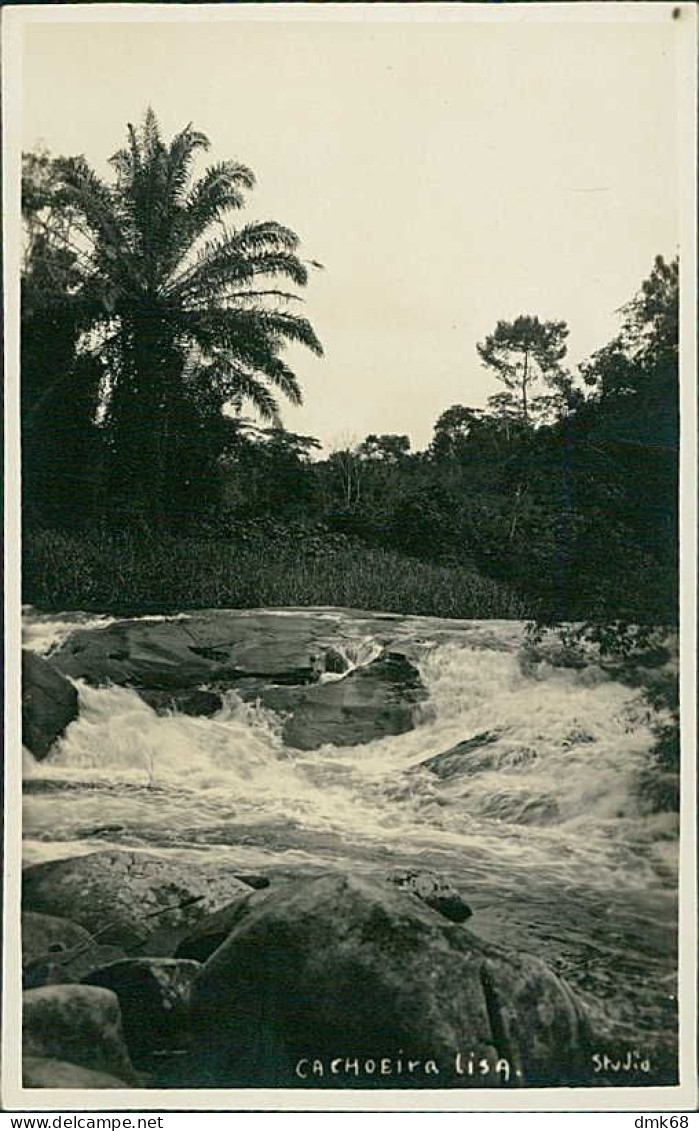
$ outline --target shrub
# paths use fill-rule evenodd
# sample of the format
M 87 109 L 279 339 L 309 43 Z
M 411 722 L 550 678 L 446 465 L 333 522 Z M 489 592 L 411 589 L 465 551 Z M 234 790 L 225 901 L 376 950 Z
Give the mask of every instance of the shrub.
M 521 618 L 534 613 L 504 585 L 487 579 L 467 567 L 434 565 L 365 545 L 343 534 L 332 534 L 317 526 L 285 526 L 270 520 L 240 526 L 231 538 L 187 538 L 149 533 L 69 532 L 45 529 L 27 533 L 23 549 L 23 600 L 46 610 L 75 609 L 123 614 L 176 611 L 194 608 L 234 608 L 333 605 L 401 613 L 463 618 Z

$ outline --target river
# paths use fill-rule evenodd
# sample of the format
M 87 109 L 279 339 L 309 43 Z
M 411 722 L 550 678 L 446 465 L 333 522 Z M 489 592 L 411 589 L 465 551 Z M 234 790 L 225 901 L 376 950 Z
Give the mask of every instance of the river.
M 354 747 L 296 751 L 283 747 L 280 715 L 227 693 L 222 709 L 211 718 L 156 714 L 129 687 L 91 687 L 79 680 L 80 713 L 44 763 L 25 755 L 24 853 L 27 864 L 108 847 L 133 847 L 164 854 L 207 854 L 243 870 L 283 874 L 334 869 L 380 875 L 399 865 L 430 869 L 454 884 L 474 909 L 468 928 L 488 939 L 539 955 L 568 980 L 587 1005 L 611 1055 L 634 1050 L 651 1061 L 651 1071 L 633 1083 L 672 1083 L 676 1056 L 677 909 L 676 890 L 678 815 L 648 812 L 638 785 L 652 758 L 654 716 L 641 692 L 601 673 L 593 664 L 574 669 L 526 661 L 522 625 L 510 622 L 463 623 L 413 617 L 399 622 L 414 644 L 413 657 L 430 697 L 413 731 Z M 109 621 L 80 614 L 43 615 L 27 609 L 24 618 L 24 646 L 46 654 L 76 628 Z M 475 745 L 461 772 L 442 780 L 418 764 L 466 739 L 488 734 L 488 741 Z M 351 664 L 367 663 L 381 649 L 367 629 L 368 620 L 352 612 L 324 610 L 320 614 L 341 619 L 354 643 Z

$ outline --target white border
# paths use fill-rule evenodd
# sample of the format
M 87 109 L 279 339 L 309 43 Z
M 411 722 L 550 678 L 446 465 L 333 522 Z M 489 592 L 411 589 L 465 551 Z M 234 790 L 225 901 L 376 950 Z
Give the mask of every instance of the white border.
M 5 986 L 2 1033 L 2 1108 L 11 1111 L 262 1111 L 476 1111 L 480 1112 L 623 1111 L 693 1111 L 697 1105 L 697 1063 L 696 764 L 690 753 L 696 749 L 696 653 L 697 471 L 696 328 L 697 10 L 691 3 L 586 2 L 575 3 L 499 4 L 464 3 L 344 4 L 121 4 L 17 6 L 2 10 L 3 116 L 4 159 L 3 176 L 6 404 L 5 509 L 5 644 L 6 750 L 5 884 L 3 949 Z M 20 1070 L 21 964 L 18 929 L 20 901 L 21 779 L 20 649 L 21 625 L 19 474 L 19 335 L 21 91 L 23 26 L 36 23 L 213 22 L 336 22 L 619 23 L 665 23 L 677 6 L 678 116 L 681 197 L 681 466 L 680 509 L 682 524 L 681 581 L 682 821 L 680 864 L 679 1002 L 680 1006 L 680 1083 L 678 1087 L 491 1090 L 291 1090 L 281 1089 L 80 1091 L 23 1089 Z

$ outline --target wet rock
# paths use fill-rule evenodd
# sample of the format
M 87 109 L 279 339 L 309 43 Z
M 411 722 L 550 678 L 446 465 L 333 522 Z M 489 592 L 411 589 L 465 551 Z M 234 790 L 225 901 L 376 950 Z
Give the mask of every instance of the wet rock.
M 220 711 L 223 702 L 221 696 L 218 692 L 197 688 L 181 692 L 173 692 L 144 689 L 139 690 L 140 697 L 160 715 L 171 713 L 183 714 L 189 716 L 210 717 Z
M 23 873 L 23 904 L 26 909 L 47 914 L 65 913 L 92 933 L 100 932 L 100 942 L 120 946 L 128 951 L 143 945 L 156 930 L 171 929 L 185 931 L 209 913 L 252 889 L 214 862 L 184 862 L 179 859 L 154 855 L 144 852 L 105 850 L 78 857 L 41 863 L 27 868 Z
M 46 660 L 32 652 L 23 649 L 22 654 L 22 735 L 24 744 L 37 760 L 43 760 L 56 740 L 78 715 L 78 695 L 71 683 Z
M 484 769 L 482 757 L 474 758 L 475 753 L 496 742 L 501 737 L 502 731 L 496 730 L 480 733 L 436 755 L 430 757 L 421 762 L 415 769 L 423 769 L 427 770 L 443 780 L 447 780 L 470 769 Z
M 81 839 L 94 838 L 108 838 L 119 835 L 127 830 L 125 825 L 117 823 L 94 826 L 80 831 L 79 835 Z
M 192 1000 L 192 1077 L 196 1086 L 310 1086 L 301 1073 L 314 1059 L 324 1064 L 324 1075 L 311 1078 L 313 1087 L 405 1087 L 496 1086 L 505 1084 L 570 1085 L 587 1080 L 587 1022 L 573 992 L 537 958 L 506 951 L 480 939 L 388 884 L 334 875 L 285 885 L 252 895 L 238 911 L 238 919 L 227 939 L 207 961 L 196 980 Z M 330 1068 L 337 1058 L 377 1063 L 388 1057 L 394 1066 L 389 1073 L 333 1074 Z M 487 1059 L 489 1073 L 470 1079 L 460 1074 L 454 1057 L 459 1050 Z M 437 1073 L 398 1074 L 397 1058 L 434 1062 Z M 507 1064 L 509 1080 L 494 1068 L 499 1060 Z
M 77 792 L 83 784 L 73 781 L 38 777 L 34 778 L 30 776 L 24 779 L 22 785 L 22 792 L 26 795 L 46 794 L 55 793 Z
M 23 966 L 34 959 L 44 956 L 51 952 L 63 952 L 71 950 L 79 946 L 90 945 L 92 941 L 89 932 L 83 927 L 63 917 L 24 911 L 21 917 L 21 932 L 22 962 Z
M 271 686 L 261 690 L 255 697 L 266 708 L 280 714 L 287 714 L 293 712 L 304 699 L 307 688 L 297 686 Z
M 331 647 L 325 651 L 324 656 L 323 665 L 325 673 L 344 674 L 350 666 L 345 656 L 335 648 Z
M 79 981 L 92 970 L 125 957 L 125 951 L 120 947 L 95 945 L 88 947 L 80 948 L 75 952 L 56 952 L 43 959 L 38 958 L 29 962 L 23 969 L 23 990 L 42 986 L 74 983 Z
M 97 1071 L 58 1059 L 28 1056 L 24 1056 L 22 1062 L 22 1080 L 24 1088 L 81 1089 L 128 1089 L 128 1083 L 104 1072 Z
M 256 890 L 264 889 L 269 887 L 271 882 L 269 877 L 261 874 L 253 873 L 247 873 L 245 874 L 237 874 L 235 877 L 243 883 Z
M 124 620 L 102 627 L 74 631 L 51 658 L 52 665 L 62 672 L 98 685 L 108 682 L 153 690 L 193 690 L 205 683 L 231 687 L 250 677 L 263 677 L 270 682 L 286 684 L 307 683 L 319 677 L 317 654 L 336 629 L 332 622 L 316 616 L 281 616 L 273 613 L 245 614 L 216 610 L 171 620 Z
M 386 879 L 400 890 L 413 895 L 452 922 L 463 923 L 473 915 L 469 905 L 452 885 L 429 871 L 407 869 L 390 874 Z
M 195 960 L 199 963 L 204 963 L 225 941 L 241 920 L 245 901 L 239 900 L 208 916 L 195 926 L 179 943 L 175 952 L 177 958 Z
M 28 989 L 40 986 L 78 981 L 92 969 L 123 957 L 123 952 L 118 948 L 99 945 L 85 928 L 64 918 L 30 912 L 23 912 L 21 921 L 23 988 Z
M 130 1084 L 138 1082 L 125 1045 L 118 999 L 111 991 L 99 987 L 78 985 L 61 985 L 37 988 L 23 992 L 23 1056 L 65 1060 L 92 1070 L 109 1074 Z
M 195 976 L 202 966 L 196 961 L 167 958 L 133 958 L 114 963 L 93 971 L 82 980 L 84 984 L 103 987 L 115 993 L 119 1001 L 126 1043 L 132 1058 L 137 1063 L 157 1050 L 186 1048 L 187 1042 L 188 1014 L 191 987 Z
M 401 734 L 414 728 L 416 706 L 428 697 L 417 670 L 403 655 L 388 653 L 365 667 L 357 669 L 341 680 L 321 684 L 308 690 L 284 727 L 283 735 L 286 746 L 305 750 L 316 749 L 327 742 L 340 747 L 366 743 L 383 736 Z
M 472 916 L 472 911 L 468 904 L 450 884 L 428 871 L 406 869 L 393 872 L 386 877 L 386 881 L 407 894 L 414 896 L 452 922 L 462 923 Z M 245 901 L 238 900 L 201 920 L 179 943 L 176 950 L 176 957 L 194 959 L 203 964 L 224 943 L 230 934 L 245 916 Z M 310 882 L 315 876 L 279 877 L 279 885 L 292 881 L 297 883 Z M 265 887 L 270 884 L 267 878 Z

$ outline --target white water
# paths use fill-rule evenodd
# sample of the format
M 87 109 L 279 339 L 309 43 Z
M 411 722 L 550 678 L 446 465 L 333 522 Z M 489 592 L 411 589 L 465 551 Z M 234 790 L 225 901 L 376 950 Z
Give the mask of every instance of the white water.
M 80 713 L 47 761 L 27 767 L 37 789 L 26 798 L 24 824 L 27 861 L 91 851 L 108 844 L 217 854 L 243 868 L 306 865 L 385 870 L 396 863 L 418 863 L 450 877 L 480 910 L 473 923 L 501 938 L 543 946 L 548 956 L 583 977 L 578 965 L 602 939 L 608 969 L 629 966 L 629 994 L 656 1028 L 668 1024 L 657 1019 L 672 996 L 662 989 L 672 977 L 672 894 L 675 884 L 677 821 L 674 814 L 647 814 L 638 784 L 652 757 L 654 719 L 640 692 L 608 679 L 593 665 L 578 671 L 522 662 L 512 624 L 502 628 L 499 650 L 497 625 L 488 627 L 486 647 L 479 636 L 413 618 L 414 657 L 430 695 L 414 731 L 352 748 L 325 747 L 307 754 L 283 747 L 281 718 L 265 708 L 243 704 L 233 692 L 215 717 L 158 716 L 132 690 L 116 687 L 95 689 L 79 682 Z M 465 754 L 463 770 L 444 781 L 420 766 L 425 759 L 486 731 L 496 737 Z M 342 652 L 348 670 L 372 660 L 382 648 L 358 619 L 354 636 L 351 614 L 335 614 L 347 619 L 347 640 Z M 44 652 L 70 632 L 70 618 L 27 615 L 27 645 Z M 653 962 L 659 963 L 647 1003 L 640 988 Z M 593 976 L 593 993 L 604 974 L 604 968 Z

